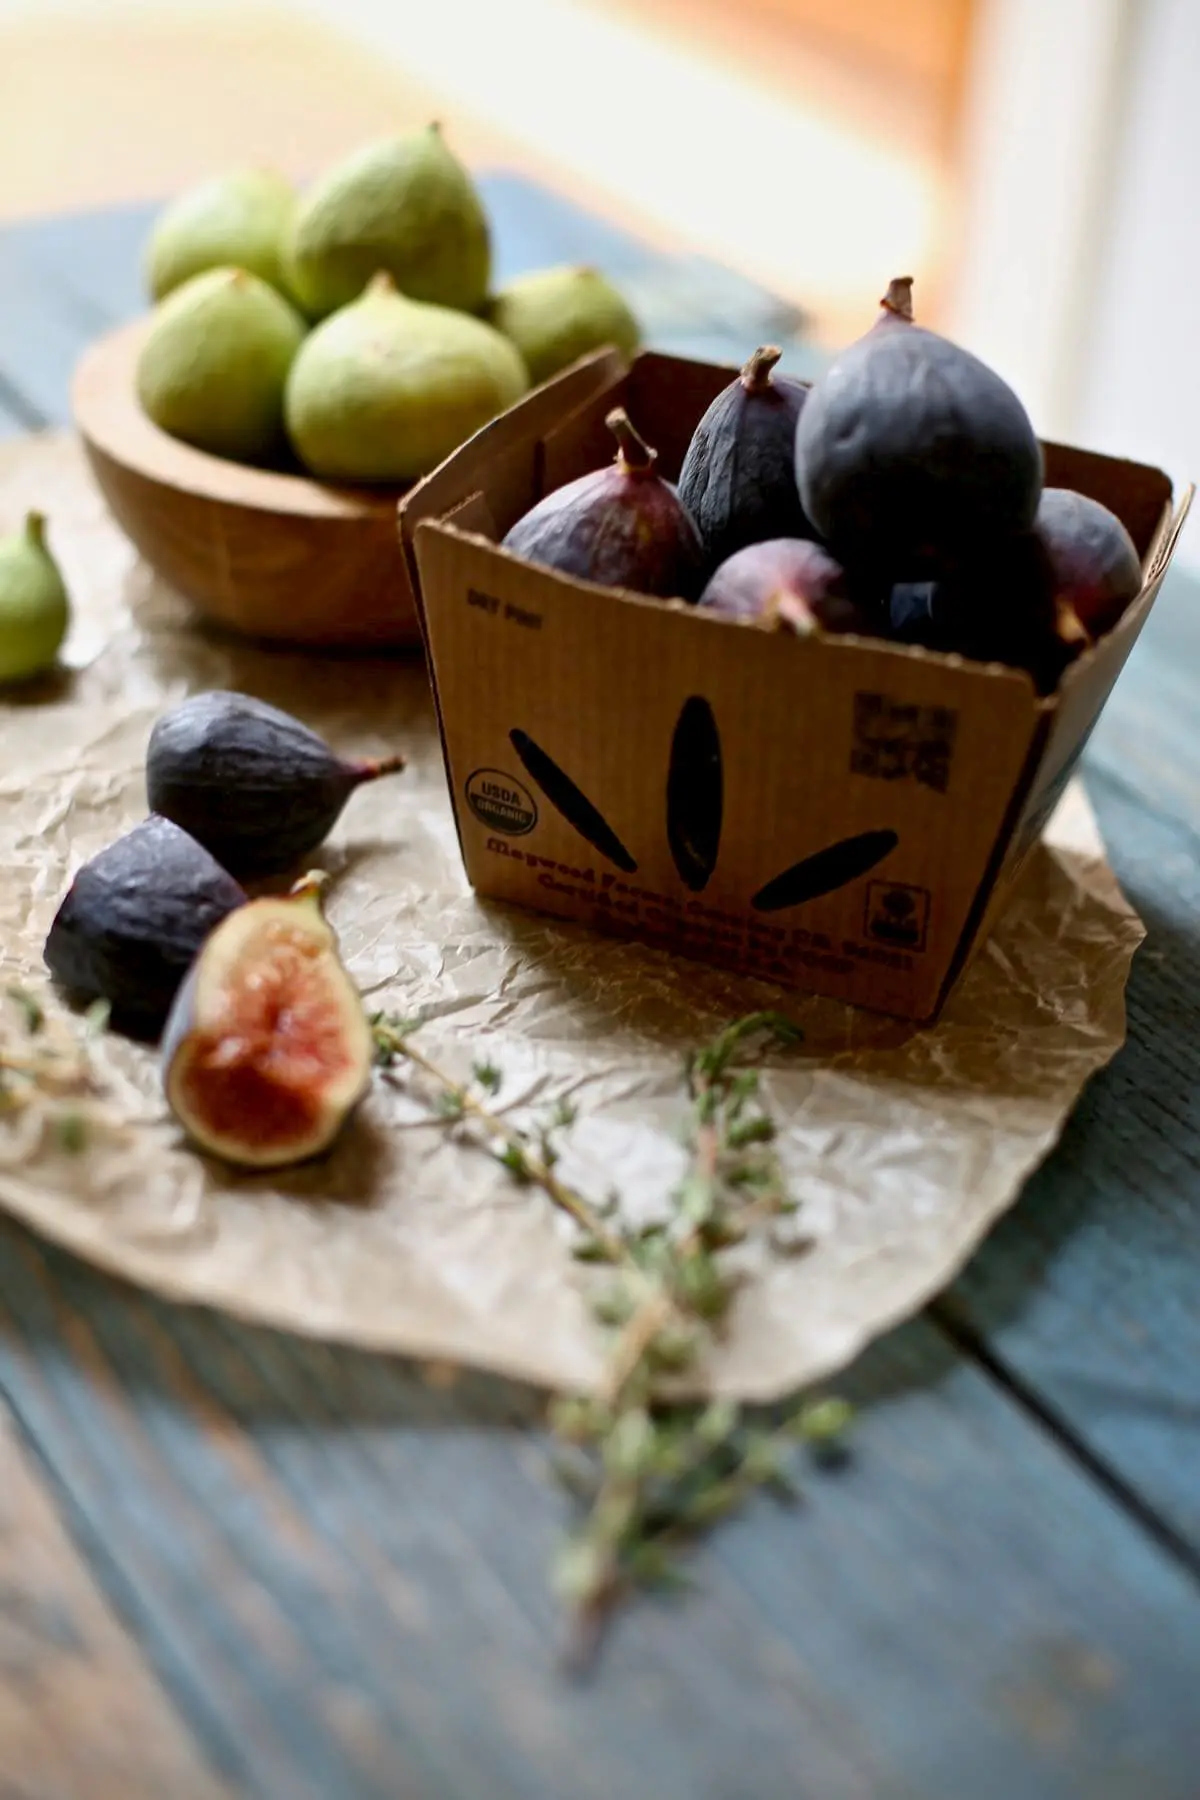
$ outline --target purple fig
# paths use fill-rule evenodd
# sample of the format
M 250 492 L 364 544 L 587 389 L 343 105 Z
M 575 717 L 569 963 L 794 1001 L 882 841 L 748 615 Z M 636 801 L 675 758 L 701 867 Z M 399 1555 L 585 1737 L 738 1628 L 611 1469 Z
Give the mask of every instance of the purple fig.
M 285 712 L 244 694 L 217 690 L 192 696 L 159 719 L 152 730 L 145 761 L 149 807 L 183 827 L 239 878 L 268 876 L 293 869 L 326 838 L 356 787 L 406 766 L 401 755 L 368 761 L 345 761 L 334 754 L 319 735 Z
M 797 423 L 808 394 L 807 384 L 775 372 L 782 351 L 767 345 L 755 350 L 738 377 L 715 398 L 699 421 L 683 460 L 678 492 L 697 526 L 711 567 L 749 544 L 779 538 L 810 538 L 815 535 L 801 503 L 796 484 L 794 448 Z
M 975 356 L 912 321 L 911 279 L 893 280 L 875 326 L 839 356 L 814 385 L 798 420 L 795 450 L 797 484 L 802 504 L 821 537 L 847 566 L 886 572 L 891 581 L 911 581 L 957 573 L 997 544 L 1032 528 L 1042 487 L 1042 449 L 1024 407 L 1006 383 Z
M 516 523 L 503 540 L 503 547 L 523 558 L 585 580 L 665 598 L 696 599 L 704 578 L 705 560 L 696 527 L 671 485 L 655 472 L 656 452 L 645 444 L 621 407 L 609 412 L 605 422 L 618 442 L 618 453 L 612 465 L 583 476 L 549 493 Z
M 129 1034 L 152 1039 L 158 1035 L 179 987 L 209 931 L 246 902 L 246 894 L 205 848 L 171 821 L 151 816 L 80 868 L 58 910 L 44 947 L 45 964 L 59 984 L 78 1000 L 108 1002 L 113 1023 Z
M 881 635 L 881 620 L 848 594 L 846 572 L 823 547 L 809 540 L 781 538 L 745 546 L 718 567 L 702 593 L 699 605 L 729 618 L 806 635 L 814 631 Z
M 1142 570 L 1136 547 L 1122 522 L 1102 504 L 1070 489 L 1048 488 L 1042 492 L 1034 529 L 1049 559 L 1059 603 L 1072 609 L 1087 634 L 1094 640 L 1111 630 L 1119 621 L 1126 607 L 1142 589 Z
M 937 582 L 897 584 L 891 591 L 890 610 L 893 635 L 903 641 L 981 661 L 1000 663 L 1028 671 L 1039 693 L 1051 693 L 1068 665 L 1087 646 L 1088 636 L 1072 609 L 1057 597 L 1050 563 L 1038 536 L 1029 532 L 993 549 L 990 555 L 954 577 Z

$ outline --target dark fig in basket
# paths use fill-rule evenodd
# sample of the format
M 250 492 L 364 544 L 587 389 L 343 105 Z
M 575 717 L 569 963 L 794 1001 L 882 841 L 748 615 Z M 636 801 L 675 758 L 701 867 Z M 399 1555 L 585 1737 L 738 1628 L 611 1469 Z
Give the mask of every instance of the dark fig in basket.
M 247 901 L 243 890 L 200 844 L 171 821 L 152 815 L 79 869 L 54 919 L 44 949 L 45 964 L 62 987 L 79 1000 L 108 1002 L 113 1024 L 134 1036 L 153 1039 L 160 1031 L 176 993 L 202 943 L 213 928 Z
M 326 838 L 356 787 L 406 766 L 401 755 L 370 761 L 346 761 L 335 755 L 319 735 L 287 713 L 244 694 L 217 690 L 189 697 L 157 721 L 151 733 L 145 761 L 149 807 L 186 829 L 238 878 L 261 877 L 293 869 Z
M 798 421 L 795 450 L 797 486 L 804 508 L 822 538 L 846 565 L 883 571 L 892 582 L 952 575 L 990 545 L 1032 528 L 1042 485 L 1042 452 L 1026 410 L 1008 385 L 979 359 L 943 337 L 912 322 L 911 280 L 893 280 L 876 324 L 833 363 L 812 388 Z
M 164 1034 L 161 1063 L 168 1105 L 197 1145 L 235 1165 L 264 1169 L 297 1163 L 327 1149 L 367 1090 L 373 1058 L 372 1034 L 360 997 L 339 958 L 336 939 L 320 908 L 318 877 L 302 879 L 289 896 L 253 900 L 218 926 L 206 941 L 175 1001 Z
M 1089 636 L 1095 640 L 1112 629 L 1143 586 L 1141 565 L 1134 542 L 1122 522 L 1103 504 L 1067 488 L 1045 488 L 1036 516 L 1035 531 L 1050 561 L 1057 598 L 1062 605 L 1070 607 Z
M 795 440 L 797 424 L 809 390 L 806 383 L 774 372 L 782 352 L 775 346 L 757 348 L 737 378 L 715 398 L 699 422 L 684 457 L 678 482 L 678 494 L 697 526 L 710 565 L 718 564 L 748 544 L 779 538 L 811 538 L 814 534 L 800 501 L 795 476 Z
M 509 529 L 502 546 L 522 558 L 582 579 L 665 598 L 677 597 L 694 602 L 704 581 L 705 559 L 694 523 L 672 487 L 655 472 L 656 452 L 645 444 L 621 407 L 609 412 L 605 422 L 618 442 L 618 453 L 612 465 L 577 478 L 547 495 Z
M 956 653 L 972 660 L 1003 664 L 1028 671 L 1039 694 L 1053 691 L 1065 670 L 1086 646 L 1089 637 L 1071 607 L 1057 597 L 1051 566 L 1038 536 L 1029 532 L 995 548 L 990 556 L 957 576 L 939 582 L 897 584 L 891 595 L 892 628 L 895 637 L 933 650 Z
M 817 631 L 882 636 L 883 621 L 849 594 L 845 572 L 829 552 L 810 540 L 781 538 L 750 545 L 735 553 L 717 568 L 701 595 L 699 606 L 731 619 L 804 635 Z

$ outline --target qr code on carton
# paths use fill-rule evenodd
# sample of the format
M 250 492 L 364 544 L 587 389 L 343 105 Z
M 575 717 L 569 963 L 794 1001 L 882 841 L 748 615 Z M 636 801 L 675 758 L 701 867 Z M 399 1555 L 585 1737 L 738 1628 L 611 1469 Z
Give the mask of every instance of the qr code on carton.
M 853 739 L 850 761 L 850 773 L 890 782 L 912 780 L 943 794 L 948 786 L 958 724 L 958 713 L 950 708 L 909 703 L 883 693 L 859 691 L 854 698 Z

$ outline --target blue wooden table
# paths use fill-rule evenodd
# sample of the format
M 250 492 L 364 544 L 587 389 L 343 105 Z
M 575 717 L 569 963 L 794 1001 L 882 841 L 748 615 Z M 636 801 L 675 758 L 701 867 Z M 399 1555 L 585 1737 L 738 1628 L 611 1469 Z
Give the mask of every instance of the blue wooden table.
M 0 1800 L 209 1800 L 218 1795 L 294 1800 L 1198 1800 L 1200 1774 L 1200 586 L 1174 574 L 1089 747 L 1085 775 L 1117 873 L 1150 929 L 1129 989 L 1130 1044 L 1089 1090 L 1057 1151 L 960 1280 L 921 1316 L 874 1347 L 840 1385 L 863 1408 L 849 1467 L 815 1484 L 801 1509 L 752 1508 L 696 1557 L 696 1592 L 681 1604 L 640 1603 L 623 1617 L 591 1682 L 572 1686 L 555 1673 L 556 1611 L 545 1579 L 561 1505 L 545 1476 L 538 1396 L 470 1374 L 446 1388 L 409 1365 L 304 1342 L 147 1298 L 0 1222 Z M 0 436 L 66 422 L 68 374 L 86 340 L 142 306 L 136 265 L 148 214 L 136 210 L 30 224 L 0 234 Z M 815 366 L 797 315 L 726 272 L 667 260 L 515 178 L 488 181 L 503 270 L 578 257 L 603 264 L 634 293 L 656 345 L 726 360 L 773 339 L 800 373 Z

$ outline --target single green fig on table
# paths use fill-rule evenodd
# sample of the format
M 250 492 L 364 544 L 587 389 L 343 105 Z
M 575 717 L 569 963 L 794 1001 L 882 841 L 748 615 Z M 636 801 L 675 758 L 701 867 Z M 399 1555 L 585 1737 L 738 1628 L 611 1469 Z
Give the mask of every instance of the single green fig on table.
M 255 899 L 222 922 L 205 941 L 175 1001 L 163 1035 L 161 1063 L 165 1094 L 172 1111 L 197 1146 L 237 1166 L 254 1169 L 278 1168 L 307 1160 L 328 1149 L 368 1089 L 373 1059 L 373 1036 L 360 996 L 340 960 L 336 937 L 321 912 L 318 877 L 305 877 L 287 897 Z
M 1117 624 L 1129 603 L 1139 594 L 1142 584 L 1141 561 L 1129 532 L 1116 515 L 1098 501 L 1069 489 L 1045 488 L 1041 497 L 1033 530 L 1048 557 L 1058 602 L 1070 607 L 1091 639 L 1102 637 Z
M 239 880 L 278 874 L 294 868 L 323 842 L 357 787 L 405 767 L 403 755 L 353 762 L 337 757 L 318 734 L 287 713 L 245 694 L 216 690 L 193 695 L 162 716 L 152 728 L 145 759 L 149 808 L 185 829 Z
M 63 579 L 46 542 L 44 514 L 30 511 L 21 530 L 0 540 L 0 683 L 24 682 L 45 672 L 54 665 L 70 624 L 70 601 Z
M 153 301 L 160 301 L 190 278 L 216 268 L 237 267 L 256 275 L 290 300 L 281 257 L 296 205 L 296 195 L 290 181 L 271 168 L 250 167 L 229 170 L 188 189 L 169 203 L 157 217 L 145 248 L 143 263 L 145 284 Z
M 610 345 L 629 357 L 638 349 L 642 337 L 637 319 L 619 292 L 599 271 L 587 266 L 565 266 L 538 270 L 518 277 L 491 299 L 484 313 L 490 322 L 516 345 L 534 384 L 540 384 L 581 357 Z
M 242 889 L 202 846 L 172 822 L 152 815 L 79 868 L 53 920 L 44 948 L 44 961 L 55 980 L 77 1000 L 108 1003 L 113 1024 L 133 1036 L 154 1039 L 159 1033 L 179 987 L 209 931 L 247 899 Z
M 707 566 L 695 525 L 670 484 L 655 473 L 656 452 L 643 441 L 622 407 L 611 410 L 605 422 L 618 443 L 617 455 L 611 465 L 582 476 L 547 494 L 512 526 L 502 541 L 502 547 L 525 559 L 575 577 L 663 598 L 698 599 Z
M 727 618 L 806 636 L 815 632 L 886 636 L 884 619 L 851 596 L 845 571 L 823 547 L 808 539 L 773 539 L 745 546 L 718 566 L 699 598 L 698 606 Z
M 977 357 L 913 321 L 910 278 L 892 281 L 875 325 L 837 358 L 813 386 L 797 421 L 794 464 L 800 501 L 820 536 L 847 567 L 869 568 L 895 583 L 951 576 L 995 545 L 1032 529 L 1042 487 L 1042 452 L 1028 415 L 1012 389 Z
M 713 400 L 696 427 L 680 468 L 678 493 L 694 520 L 711 563 L 720 563 L 748 544 L 775 539 L 812 539 L 815 535 L 798 494 L 795 466 L 795 431 L 809 392 L 806 384 L 775 371 L 782 352 L 773 345 L 756 349 L 737 378 Z
M 392 137 L 363 146 L 331 168 L 301 197 L 288 239 L 285 261 L 286 278 L 308 315 L 319 320 L 356 300 L 376 273 L 386 270 L 409 299 L 475 313 L 487 299 L 491 264 L 489 227 L 481 200 L 465 168 L 448 148 L 436 122 L 413 134 Z
M 323 321 L 308 337 L 289 372 L 284 409 L 293 449 L 311 473 L 324 480 L 365 483 L 403 483 L 427 474 L 466 439 L 528 391 L 528 375 L 514 346 L 484 321 L 445 307 L 417 302 L 398 292 L 389 273 L 378 274 L 361 297 Z
M 305 336 L 305 324 L 296 311 L 272 286 L 244 270 L 223 267 L 191 278 L 158 305 L 138 358 L 136 380 L 139 403 L 152 421 L 168 434 L 214 455 L 252 464 L 272 461 L 283 446 L 283 394 L 288 373 Z

